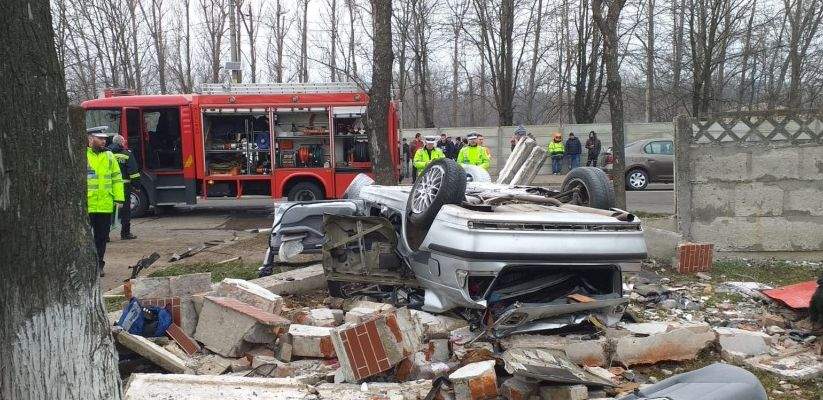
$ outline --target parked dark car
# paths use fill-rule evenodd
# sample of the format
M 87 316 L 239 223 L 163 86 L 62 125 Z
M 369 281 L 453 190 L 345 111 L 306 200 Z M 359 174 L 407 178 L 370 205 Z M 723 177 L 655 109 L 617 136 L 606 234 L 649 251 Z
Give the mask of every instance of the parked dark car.
M 674 159 L 674 147 L 672 139 L 666 138 L 643 139 L 629 144 L 625 147 L 626 171 L 625 181 L 627 190 L 644 190 L 651 183 L 671 183 L 674 179 L 673 163 Z M 612 170 L 614 158 L 611 147 L 606 151 L 603 170 L 610 174 Z

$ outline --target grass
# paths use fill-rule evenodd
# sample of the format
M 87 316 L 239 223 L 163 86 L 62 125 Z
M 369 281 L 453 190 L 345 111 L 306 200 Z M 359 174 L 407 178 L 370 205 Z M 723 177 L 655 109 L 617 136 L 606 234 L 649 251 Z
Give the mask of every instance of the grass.
M 108 312 L 118 311 L 123 309 L 123 303 L 125 300 L 125 296 L 119 296 L 115 297 L 110 297 L 104 298 L 104 305 L 107 313 Z
M 810 280 L 816 280 L 823 272 L 823 267 L 806 266 L 783 261 L 752 261 L 748 262 L 736 260 L 734 261 L 716 261 L 712 267 L 711 276 L 718 281 L 754 281 L 770 285 L 774 287 L 782 286 Z
M 221 281 L 225 278 L 234 278 L 248 280 L 254 279 L 258 277 L 258 272 L 259 264 L 245 263 L 239 260 L 237 261 L 221 264 L 205 262 L 186 264 L 175 264 L 164 267 L 149 274 L 150 277 L 160 277 L 175 276 L 189 274 L 210 272 L 212 281 L 217 282 Z
M 660 213 L 654 213 L 642 211 L 631 211 L 631 213 L 638 217 L 642 219 L 653 219 L 668 218 L 672 216 L 674 214 Z

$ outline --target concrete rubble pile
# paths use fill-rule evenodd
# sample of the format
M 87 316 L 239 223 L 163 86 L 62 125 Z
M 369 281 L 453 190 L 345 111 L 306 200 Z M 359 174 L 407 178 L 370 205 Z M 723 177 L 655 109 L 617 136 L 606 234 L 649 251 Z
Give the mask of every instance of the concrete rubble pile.
M 132 373 L 127 381 L 125 398 L 131 400 L 162 398 L 163 394 L 174 393 L 177 399 L 240 399 L 265 398 L 314 399 L 423 399 L 432 391 L 441 399 L 573 399 L 616 398 L 659 379 L 646 371 L 652 365 L 698 359 L 705 352 L 718 351 L 725 361 L 771 372 L 785 379 L 806 379 L 822 373 L 823 361 L 810 350 L 814 339 L 796 334 L 795 322 L 782 315 L 763 311 L 763 299 L 744 294 L 740 304 L 710 303 L 708 284 L 702 281 L 686 286 L 677 286 L 667 279 L 646 271 L 627 277 L 625 296 L 631 299 L 629 314 L 647 322 L 622 322 L 612 329 L 597 324 L 559 334 L 521 334 L 500 338 L 483 335 L 460 318 L 394 306 L 369 299 L 324 299 L 325 308 L 291 304 L 286 296 L 317 291 L 313 270 L 289 271 L 290 280 L 276 276 L 250 281 L 227 279 L 212 285 L 208 273 L 170 278 L 137 278 L 126 284 L 127 292 L 141 301 L 160 298 L 174 304 L 174 297 L 189 303 L 180 317 L 182 331 L 168 334 L 172 340 L 134 336 L 114 327 L 117 340 L 125 352 L 135 352 L 156 368 Z

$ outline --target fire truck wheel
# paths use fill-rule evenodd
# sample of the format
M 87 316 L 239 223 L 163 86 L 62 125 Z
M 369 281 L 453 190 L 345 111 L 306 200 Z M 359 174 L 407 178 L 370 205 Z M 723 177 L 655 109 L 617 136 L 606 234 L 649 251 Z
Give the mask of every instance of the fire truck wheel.
M 143 216 L 147 213 L 149 205 L 148 197 L 140 185 L 132 187 L 130 195 L 130 218 L 139 218 Z
M 447 204 L 459 204 L 465 199 L 465 195 L 467 179 L 465 170 L 453 160 L 445 158 L 433 161 L 427 166 L 416 180 L 411 189 L 407 202 L 407 225 L 406 234 L 409 245 L 413 248 L 419 247 L 441 207 Z
M 316 184 L 312 182 L 299 182 L 290 189 L 287 195 L 289 201 L 307 201 L 324 200 L 324 195 L 322 189 Z

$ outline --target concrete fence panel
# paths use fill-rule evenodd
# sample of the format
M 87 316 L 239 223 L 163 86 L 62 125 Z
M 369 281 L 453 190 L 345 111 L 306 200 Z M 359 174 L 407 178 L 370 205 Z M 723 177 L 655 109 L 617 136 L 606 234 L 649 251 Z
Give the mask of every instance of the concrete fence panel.
M 714 244 L 717 251 L 776 254 L 780 252 L 806 252 L 816 259 L 823 250 L 823 112 L 780 110 L 768 112 L 729 113 L 700 119 L 680 117 L 676 120 L 675 149 L 675 182 L 678 228 L 685 239 Z

